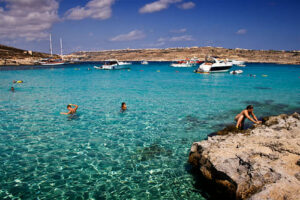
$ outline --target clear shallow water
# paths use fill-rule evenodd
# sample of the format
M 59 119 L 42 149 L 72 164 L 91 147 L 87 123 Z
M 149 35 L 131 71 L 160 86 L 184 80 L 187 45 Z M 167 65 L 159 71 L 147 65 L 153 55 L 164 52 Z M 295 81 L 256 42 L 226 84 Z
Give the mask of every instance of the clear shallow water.
M 92 68 L 94 64 L 84 64 L 55 69 L 0 71 L 0 199 L 9 199 L 15 197 L 23 199 L 204 199 L 194 186 L 195 181 L 186 164 L 191 143 L 206 138 L 209 133 L 221 129 L 225 124 L 233 122 L 234 116 L 249 104 L 254 104 L 255 114 L 259 117 L 267 115 L 300 110 L 300 66 L 261 64 L 249 64 L 241 75 L 231 75 L 227 73 L 206 75 L 192 73 L 192 69 L 180 69 L 168 67 L 168 63 L 154 63 L 148 66 L 132 65 L 131 70 L 113 71 L 99 71 Z M 67 111 L 65 106 L 70 103 L 79 104 L 77 117 L 69 118 L 58 113 Z M 124 100 L 128 107 L 127 113 L 119 113 L 120 105 Z M 24 84 L 12 84 L 12 80 L 23 80 Z M 9 91 L 11 86 L 15 86 L 15 94 Z M 249 74 L 257 74 L 250 78 Z

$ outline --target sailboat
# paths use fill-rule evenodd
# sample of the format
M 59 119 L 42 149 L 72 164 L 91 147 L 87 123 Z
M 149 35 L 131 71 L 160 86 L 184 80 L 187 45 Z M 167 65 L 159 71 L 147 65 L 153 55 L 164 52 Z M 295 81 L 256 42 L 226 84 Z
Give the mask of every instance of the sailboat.
M 49 65 L 47 66 L 51 65 L 49 66 L 58 65 L 62 65 L 66 63 L 61 59 L 55 59 L 51 56 L 53 56 L 52 47 L 52 42 L 51 33 L 49 37 L 50 46 L 50 50 L 51 58 L 42 59 L 40 62 L 41 65 Z M 63 57 L 62 50 L 62 40 L 60 37 L 61 56 L 61 58 Z

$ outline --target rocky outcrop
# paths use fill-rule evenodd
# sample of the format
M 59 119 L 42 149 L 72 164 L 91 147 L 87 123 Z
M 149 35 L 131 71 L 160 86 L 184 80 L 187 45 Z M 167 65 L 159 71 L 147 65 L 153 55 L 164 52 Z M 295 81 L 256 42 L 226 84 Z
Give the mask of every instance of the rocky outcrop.
M 3 46 L 5 45 L 0 45 L 0 66 L 3 65 L 7 66 L 14 65 L 12 66 L 23 65 L 32 65 L 36 64 L 37 61 L 42 58 L 46 58 L 49 57 L 49 54 L 39 53 L 40 52 L 35 52 L 19 49 L 13 47 Z
M 143 60 L 154 61 L 171 61 L 189 58 L 193 57 L 197 57 L 202 60 L 204 60 L 206 56 L 217 56 L 223 59 L 233 59 L 242 60 L 248 62 L 272 63 L 287 64 L 300 64 L 300 51 L 285 51 L 263 50 L 234 49 L 229 49 L 218 47 L 193 47 L 189 48 L 178 48 L 156 49 L 132 49 L 116 50 L 112 50 L 93 52 L 77 52 L 69 55 L 79 57 L 83 60 L 88 61 L 101 61 L 109 59 L 115 59 L 129 61 L 139 61 Z
M 226 135 L 219 135 L 211 137 L 204 141 L 193 143 L 189 157 L 189 161 L 207 182 L 211 184 L 215 192 L 225 198 L 236 199 L 251 199 L 255 200 L 268 199 L 292 199 L 296 200 L 300 199 L 300 116 L 297 112 L 292 115 L 282 115 L 269 117 L 263 125 L 259 125 L 242 133 L 229 133 Z

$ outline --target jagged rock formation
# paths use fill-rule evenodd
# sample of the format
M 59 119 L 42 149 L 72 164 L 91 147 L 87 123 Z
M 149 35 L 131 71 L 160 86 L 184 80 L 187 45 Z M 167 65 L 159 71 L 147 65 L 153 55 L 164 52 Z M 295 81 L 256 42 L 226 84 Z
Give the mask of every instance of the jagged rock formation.
M 249 62 L 273 63 L 288 64 L 300 64 L 300 51 L 285 51 L 263 50 L 232 49 L 229 49 L 217 47 L 194 47 L 190 48 L 178 48 L 156 49 L 145 49 L 135 50 L 131 49 L 121 50 L 116 50 L 93 52 L 77 52 L 70 55 L 76 57 L 80 57 L 86 61 L 101 61 L 109 59 L 113 59 L 133 61 L 139 61 L 143 60 L 154 61 L 171 61 L 189 58 L 194 57 L 194 56 L 204 60 L 207 55 L 212 56 L 217 56 L 221 58 L 235 59 L 242 60 Z
M 211 137 L 204 141 L 199 142 L 195 142 L 192 146 L 189 158 L 189 162 L 199 171 L 204 179 L 213 185 L 215 192 L 229 199 L 250 199 L 254 200 L 271 199 L 285 199 L 296 200 L 300 199 L 300 116 L 297 112 L 292 115 L 282 115 L 269 117 L 263 125 L 259 125 L 242 133 L 230 133 L 227 135 L 219 135 Z
M 13 47 L 3 46 L 5 45 L 0 45 L 0 66 L 3 65 L 34 65 L 36 61 L 42 58 L 46 58 L 49 57 L 49 54 L 39 53 L 40 52 L 35 52 L 19 49 Z

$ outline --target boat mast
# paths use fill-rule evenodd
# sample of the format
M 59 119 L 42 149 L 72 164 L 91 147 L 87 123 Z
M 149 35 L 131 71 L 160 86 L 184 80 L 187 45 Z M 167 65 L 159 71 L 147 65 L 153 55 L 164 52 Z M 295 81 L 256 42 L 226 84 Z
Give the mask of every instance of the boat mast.
M 60 38 L 60 42 L 61 52 L 61 57 L 63 57 L 62 44 L 62 38 Z
M 52 42 L 51 33 L 50 36 L 50 48 L 51 58 L 53 54 L 52 49 Z

